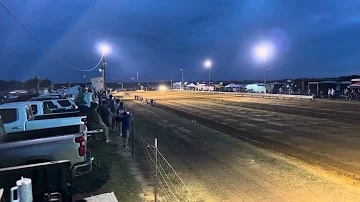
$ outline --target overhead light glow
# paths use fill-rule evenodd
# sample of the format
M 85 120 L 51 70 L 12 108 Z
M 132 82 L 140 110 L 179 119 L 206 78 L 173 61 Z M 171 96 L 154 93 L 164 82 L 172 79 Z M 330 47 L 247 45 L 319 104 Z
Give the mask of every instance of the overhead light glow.
M 160 85 L 158 88 L 159 91 L 168 91 L 168 87 L 164 85 Z
M 272 44 L 267 42 L 262 42 L 255 46 L 253 50 L 254 57 L 258 60 L 265 62 L 266 62 L 273 56 L 274 52 L 274 48 Z
M 212 61 L 208 59 L 204 61 L 204 67 L 209 68 L 211 68 L 212 65 Z
M 99 45 L 99 49 L 101 53 L 101 54 L 106 55 L 111 51 L 111 47 L 107 44 L 103 44 L 105 43 Z

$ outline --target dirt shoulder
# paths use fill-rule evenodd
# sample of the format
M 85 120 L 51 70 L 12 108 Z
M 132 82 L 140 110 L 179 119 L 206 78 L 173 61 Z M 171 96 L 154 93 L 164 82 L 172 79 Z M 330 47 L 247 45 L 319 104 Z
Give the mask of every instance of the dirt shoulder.
M 360 196 L 360 191 L 357 187 L 344 183 L 333 176 L 309 169 L 297 162 L 291 161 L 285 158 L 255 147 L 228 135 L 168 112 L 162 109 L 136 102 L 131 101 L 124 103 L 134 114 L 135 131 L 143 136 L 151 143 L 156 136 L 159 140 L 159 149 L 178 172 L 191 190 L 206 201 L 356 201 Z
M 92 140 L 88 145 L 91 150 L 92 155 L 95 159 L 96 166 L 94 166 L 91 172 L 83 176 L 73 178 L 73 195 L 74 193 L 73 201 L 94 195 L 110 192 L 114 192 L 119 201 L 134 202 L 144 201 L 139 194 L 143 194 L 142 186 L 136 177 L 133 169 L 131 166 L 132 161 L 120 153 L 125 152 L 120 143 L 120 139 L 117 134 L 113 133 L 111 135 L 113 141 L 107 145 L 101 141 Z

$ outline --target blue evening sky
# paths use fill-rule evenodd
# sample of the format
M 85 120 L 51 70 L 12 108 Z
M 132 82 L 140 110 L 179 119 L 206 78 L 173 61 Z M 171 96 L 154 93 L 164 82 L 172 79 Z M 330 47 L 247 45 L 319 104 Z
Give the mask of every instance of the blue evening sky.
M 261 41 L 268 41 L 274 44 L 276 50 L 268 65 L 270 69 L 268 79 L 307 77 L 324 77 L 360 74 L 360 0 L 182 0 L 0 0 L 25 25 L 53 52 L 77 68 L 89 69 L 96 65 L 101 56 L 96 46 L 104 42 L 112 46 L 112 51 L 107 57 L 107 76 L 110 81 L 130 81 L 138 69 L 140 81 L 181 80 L 180 68 L 184 68 L 184 78 L 191 80 L 207 80 L 208 73 L 201 63 L 208 57 L 213 60 L 212 78 L 216 80 L 228 80 L 263 79 L 263 64 L 255 60 L 252 54 L 253 45 Z M 84 73 L 73 69 L 55 58 L 34 40 L 4 9 L 0 7 L 0 80 L 25 80 L 37 76 L 50 79 L 56 82 L 79 81 L 100 75 L 98 71 Z

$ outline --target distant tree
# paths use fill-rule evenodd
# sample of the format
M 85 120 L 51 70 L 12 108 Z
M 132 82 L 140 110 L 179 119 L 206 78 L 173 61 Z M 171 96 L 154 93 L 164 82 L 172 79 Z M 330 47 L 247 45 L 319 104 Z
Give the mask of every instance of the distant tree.
M 40 88 L 41 87 L 50 87 L 52 85 L 52 81 L 48 80 L 50 79 L 44 79 L 46 80 L 41 80 Z
M 35 88 L 36 87 L 36 83 L 35 79 L 28 79 L 30 80 L 26 80 L 24 83 L 24 88 L 29 89 Z

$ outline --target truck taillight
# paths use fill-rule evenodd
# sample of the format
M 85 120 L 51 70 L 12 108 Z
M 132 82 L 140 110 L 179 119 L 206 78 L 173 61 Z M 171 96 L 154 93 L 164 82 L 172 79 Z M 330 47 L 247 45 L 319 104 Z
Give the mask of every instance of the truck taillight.
M 86 118 L 81 118 L 81 121 L 85 123 L 86 123 Z
M 79 143 L 80 145 L 78 148 L 79 157 L 80 156 L 85 156 L 86 150 L 85 137 L 83 136 L 79 136 L 81 137 L 76 137 L 75 140 L 75 142 Z

